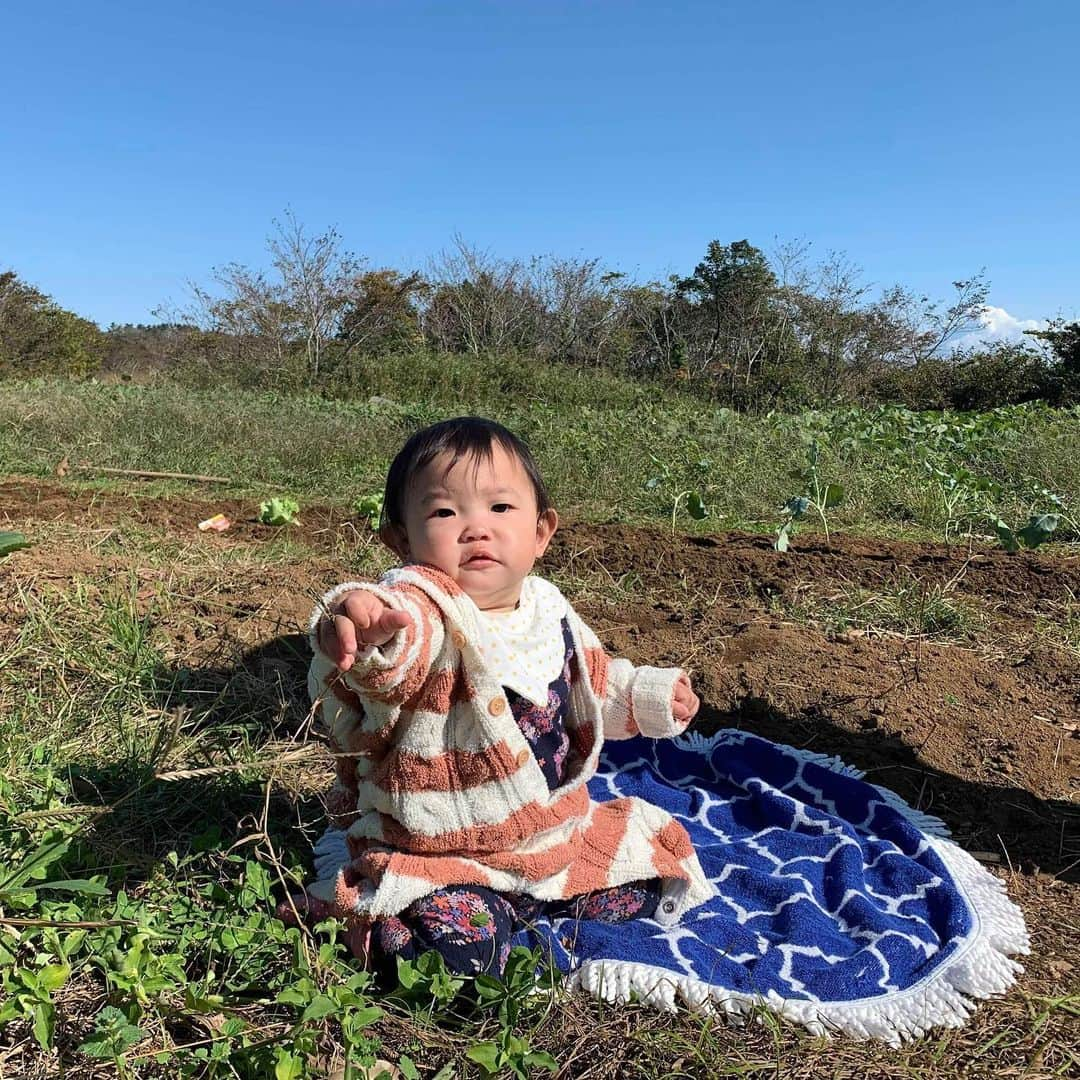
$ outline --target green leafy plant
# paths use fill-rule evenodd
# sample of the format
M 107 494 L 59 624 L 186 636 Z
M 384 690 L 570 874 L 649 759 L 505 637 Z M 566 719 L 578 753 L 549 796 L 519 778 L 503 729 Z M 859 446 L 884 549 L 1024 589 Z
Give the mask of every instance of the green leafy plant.
M 97 1025 L 92 1035 L 78 1047 L 79 1051 L 91 1057 L 112 1060 L 116 1068 L 118 1077 L 125 1078 L 130 1075 L 127 1069 L 126 1051 L 139 1042 L 145 1035 L 144 1030 L 132 1023 L 124 1012 L 114 1006 L 106 1006 L 96 1017 Z
M 259 516 L 260 523 L 273 526 L 281 526 L 294 523 L 299 512 L 299 503 L 290 497 L 275 497 L 260 503 Z
M 381 493 L 367 495 L 359 499 L 354 505 L 355 512 L 361 517 L 367 519 L 369 525 L 372 530 L 378 529 L 381 518 L 383 503 L 383 497 Z
M 52 998 L 53 992 L 63 986 L 71 975 L 71 965 L 65 963 L 46 963 L 39 967 L 28 966 L 16 968 L 4 974 L 2 985 L 6 1000 L 0 1010 L 0 1027 L 15 1018 L 24 1017 L 31 1020 L 32 1032 L 42 1050 L 51 1049 L 56 1017 L 56 1011 Z
M 659 458 L 650 454 L 650 459 L 659 471 L 645 481 L 644 488 L 648 491 L 663 490 L 670 501 L 671 511 L 671 526 L 673 536 L 676 529 L 676 519 L 680 506 L 684 505 L 689 516 L 695 520 L 703 520 L 709 512 L 703 491 L 711 465 L 709 460 L 699 460 L 690 467 L 699 484 L 692 488 L 682 489 L 670 466 Z
M 399 986 L 394 990 L 394 996 L 414 1006 L 427 1006 L 433 1010 L 444 1009 L 454 1002 L 466 983 L 465 978 L 448 972 L 442 956 L 433 950 L 422 954 L 413 961 L 397 957 L 397 974 Z
M 22 533 L 15 531 L 0 531 L 0 557 L 6 556 L 17 550 L 31 546 L 29 542 Z
M 346 980 L 321 989 L 308 977 L 301 978 L 277 995 L 278 1002 L 303 1007 L 297 1026 L 314 1025 L 328 1017 L 336 1019 L 341 1031 L 346 1063 L 343 1080 L 356 1080 L 368 1074 L 367 1067 L 373 1065 L 378 1042 L 365 1034 L 365 1030 L 384 1015 L 383 1009 L 371 1003 L 362 993 L 371 983 L 371 974 L 359 971 Z M 279 1059 L 275 1066 L 284 1076 L 303 1076 L 303 1072 L 294 1072 L 297 1064 L 290 1051 L 279 1048 Z
M 558 1071 L 558 1062 L 547 1051 L 533 1051 L 527 1039 L 515 1035 L 506 1027 L 499 1030 L 496 1040 L 474 1043 L 465 1052 L 465 1057 L 480 1066 L 484 1077 L 494 1077 L 507 1071 L 521 1080 L 527 1080 L 534 1068 L 543 1068 L 553 1073 Z
M 527 1038 L 514 1034 L 523 1011 L 538 989 L 553 990 L 561 976 L 553 964 L 544 964 L 541 951 L 515 946 L 509 954 L 502 978 L 485 975 L 476 976 L 474 986 L 478 1007 L 482 1010 L 495 1011 L 500 1027 L 496 1040 L 474 1043 L 466 1052 L 467 1057 L 479 1065 L 486 1075 L 495 1075 L 506 1070 L 519 1077 L 527 1077 L 533 1068 L 543 1068 L 553 1072 L 558 1071 L 558 1063 L 548 1052 L 533 1050 Z
M 816 439 L 811 442 L 807 468 L 796 473 L 795 477 L 803 482 L 807 493 L 791 497 L 780 512 L 785 516 L 776 531 L 775 550 L 782 552 L 789 551 L 790 538 L 794 535 L 796 523 L 803 520 L 810 509 L 816 510 L 824 528 L 827 543 L 830 537 L 827 511 L 841 504 L 845 494 L 842 486 L 836 483 L 822 483 L 818 469 L 820 458 L 819 444 Z
M 1032 489 L 1033 501 L 1052 507 L 1049 512 L 1059 517 L 1059 528 L 1063 526 L 1067 529 L 1072 537 L 1080 537 L 1080 519 L 1061 496 L 1044 486 L 1034 482 Z
M 1034 549 L 1049 539 L 1058 526 L 1060 520 L 1058 514 L 1045 514 L 1032 515 L 1022 528 L 1014 529 L 999 517 L 992 518 L 991 522 L 1002 547 L 1010 553 L 1023 549 Z

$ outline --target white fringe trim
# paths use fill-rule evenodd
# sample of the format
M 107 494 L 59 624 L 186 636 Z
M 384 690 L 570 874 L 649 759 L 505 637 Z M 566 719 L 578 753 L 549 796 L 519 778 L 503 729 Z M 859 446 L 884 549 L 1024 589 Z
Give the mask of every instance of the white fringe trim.
M 652 965 L 610 960 L 583 961 L 567 978 L 568 989 L 582 989 L 609 1002 L 624 1003 L 636 998 L 671 1013 L 678 1010 L 680 1001 L 696 1012 L 740 1018 L 763 1006 L 821 1036 L 839 1033 L 861 1040 L 876 1038 L 895 1046 L 924 1035 L 931 1027 L 962 1027 L 974 1009 L 976 1001 L 1005 993 L 1024 969 L 1008 955 L 1030 953 L 1030 940 L 1021 911 L 1007 896 L 1004 885 L 949 839 L 943 822 L 908 806 L 894 793 L 874 785 L 886 802 L 928 835 L 929 844 L 944 864 L 970 912 L 973 928 L 948 961 L 910 988 L 878 998 L 826 1002 L 785 999 L 773 991 L 758 996 L 729 990 Z M 687 749 L 709 754 L 721 741 L 731 741 L 732 732 L 721 732 L 709 739 L 692 732 L 677 741 Z M 814 762 L 848 776 L 861 777 L 862 773 L 835 758 L 789 747 L 796 757 Z

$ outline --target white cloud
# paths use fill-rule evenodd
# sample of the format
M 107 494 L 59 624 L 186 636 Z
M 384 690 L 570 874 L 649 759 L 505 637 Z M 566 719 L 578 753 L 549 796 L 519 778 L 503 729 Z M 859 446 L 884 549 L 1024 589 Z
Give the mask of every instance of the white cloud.
M 1023 331 L 1047 328 L 1048 323 L 1044 320 L 1017 318 L 1003 308 L 986 305 L 979 318 L 981 328 L 953 340 L 950 347 L 954 350 L 965 349 L 981 344 L 989 344 L 997 342 L 1025 342 L 1032 345 L 1038 345 L 1037 340 L 1025 336 Z

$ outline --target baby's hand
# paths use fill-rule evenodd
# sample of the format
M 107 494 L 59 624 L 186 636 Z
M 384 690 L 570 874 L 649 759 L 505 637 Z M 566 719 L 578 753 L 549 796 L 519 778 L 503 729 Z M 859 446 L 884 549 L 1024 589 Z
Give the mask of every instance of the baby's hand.
M 693 690 L 688 676 L 682 674 L 675 683 L 672 706 L 672 714 L 675 721 L 683 725 L 688 725 L 697 713 L 701 703 Z
M 317 635 L 320 649 L 332 660 L 341 671 L 348 671 L 353 665 L 358 651 L 366 645 L 383 645 L 401 629 L 409 625 L 412 619 L 406 612 L 390 608 L 375 594 L 366 590 L 357 589 L 343 595 L 331 610 L 318 622 Z

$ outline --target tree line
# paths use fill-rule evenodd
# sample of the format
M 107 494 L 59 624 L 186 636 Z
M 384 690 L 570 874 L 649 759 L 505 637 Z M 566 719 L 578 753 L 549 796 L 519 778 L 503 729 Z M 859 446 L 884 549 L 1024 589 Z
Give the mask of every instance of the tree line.
M 268 240 L 268 266 L 263 270 L 235 263 L 214 270 L 205 283 L 193 283 L 184 302 L 158 311 L 158 324 L 113 326 L 106 330 L 62 308 L 11 271 L 0 274 L 0 372 L 11 377 L 52 372 L 83 375 L 109 370 L 127 376 L 153 371 L 200 382 L 362 393 L 365 365 L 382 358 L 424 351 L 473 356 L 520 356 L 583 368 L 604 368 L 639 377 L 674 381 L 715 401 L 743 411 L 894 400 L 916 408 L 983 408 L 1039 398 L 1058 405 L 1080 401 L 1080 323 L 1055 322 L 1024 342 L 955 349 L 956 339 L 978 328 L 989 286 L 983 273 L 953 282 L 951 298 L 938 302 L 897 285 L 876 294 L 842 254 L 812 263 L 806 245 L 783 244 L 770 257 L 746 240 L 710 243 L 692 273 L 644 283 L 605 267 L 599 259 L 548 256 L 520 259 L 491 255 L 458 237 L 421 272 L 372 267 L 347 251 L 335 229 L 314 235 L 288 213 Z

